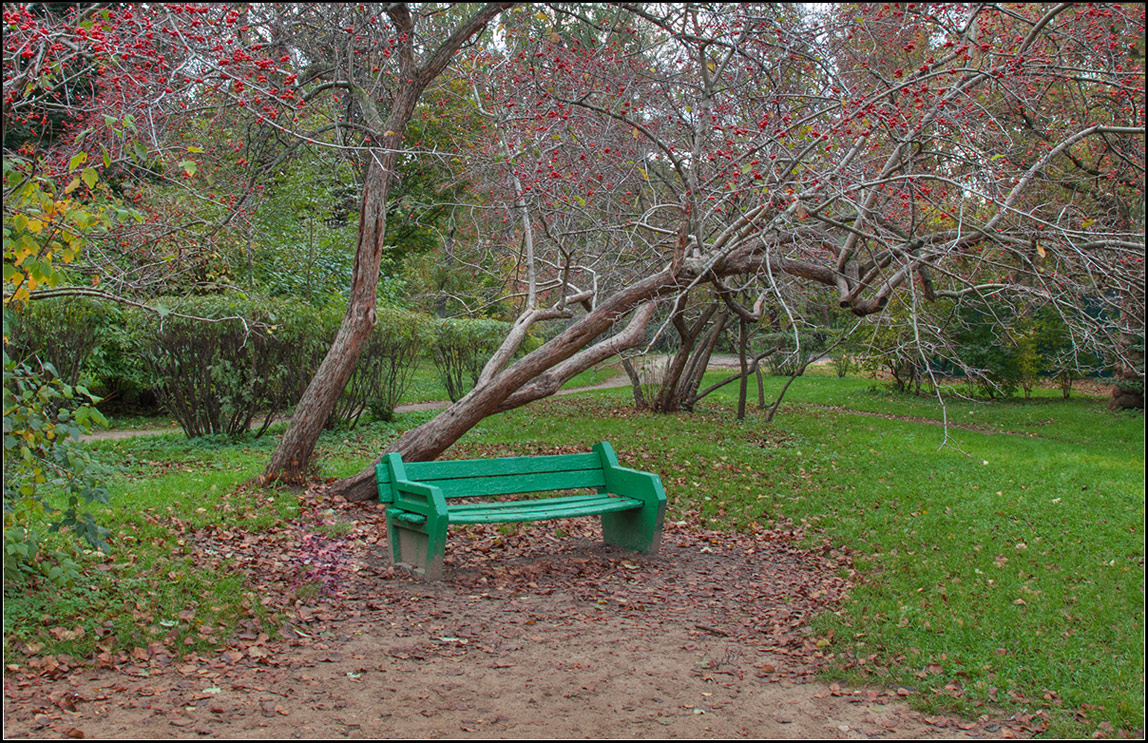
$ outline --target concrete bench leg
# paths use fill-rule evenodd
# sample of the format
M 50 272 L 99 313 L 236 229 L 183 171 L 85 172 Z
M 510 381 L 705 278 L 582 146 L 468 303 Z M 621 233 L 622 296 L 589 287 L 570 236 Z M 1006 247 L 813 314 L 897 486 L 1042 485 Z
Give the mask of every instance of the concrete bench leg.
M 431 519 L 423 524 L 415 524 L 392 518 L 388 513 L 387 524 L 394 565 L 408 569 L 427 580 L 438 580 L 442 578 L 443 563 L 448 522 L 446 518 Z
M 664 507 L 658 508 L 653 504 L 647 504 L 644 508 L 603 514 L 601 520 L 604 539 L 607 543 L 626 549 L 643 552 L 654 553 L 658 551 L 661 541 Z

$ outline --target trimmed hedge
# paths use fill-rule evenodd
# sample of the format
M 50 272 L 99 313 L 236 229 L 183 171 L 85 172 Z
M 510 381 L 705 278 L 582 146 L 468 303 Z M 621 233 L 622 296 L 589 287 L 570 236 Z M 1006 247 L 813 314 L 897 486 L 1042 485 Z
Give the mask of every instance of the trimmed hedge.
M 188 437 L 216 434 L 235 436 L 247 432 L 258 418 L 263 421 L 256 435 L 261 435 L 273 419 L 295 402 L 312 375 L 324 348 L 319 332 L 319 313 L 304 303 L 258 297 L 245 298 L 238 295 L 215 295 L 174 299 L 164 303 L 171 311 L 211 320 L 137 313 L 138 350 L 147 368 L 155 378 L 162 404 L 177 420 Z

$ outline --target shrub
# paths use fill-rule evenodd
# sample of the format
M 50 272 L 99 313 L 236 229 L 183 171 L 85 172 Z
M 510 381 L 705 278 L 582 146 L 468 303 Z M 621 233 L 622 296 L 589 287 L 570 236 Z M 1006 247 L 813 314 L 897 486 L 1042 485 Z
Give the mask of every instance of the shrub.
M 60 551 L 43 548 L 44 536 L 35 525 L 47 514 L 49 531 L 71 530 L 94 548 L 106 549 L 106 532 L 82 507 L 93 502 L 108 503 L 108 493 L 103 484 L 109 470 L 78 443 L 78 434 L 90 432 L 91 422 L 107 423 L 93 405 L 95 398 L 84 387 L 70 385 L 59 378 L 50 364 L 21 363 L 10 358 L 5 350 L 3 357 L 4 472 L 3 485 L 4 519 L 4 574 L 6 586 L 22 583 L 29 575 L 40 573 L 56 584 L 65 584 L 78 575 L 78 567 Z M 53 496 L 63 493 L 63 507 L 53 505 Z
M 52 365 L 59 380 L 73 386 L 90 379 L 81 379 L 93 353 L 112 329 L 116 308 L 105 303 L 82 297 L 61 297 L 32 301 L 17 315 L 12 316 L 12 355 L 19 363 L 35 359 Z
M 380 308 L 378 324 L 373 330 L 359 361 L 328 422 L 328 426 L 341 425 L 351 429 L 356 425 L 363 412 L 369 411 L 374 420 L 391 420 L 395 406 L 409 383 L 426 339 L 426 318 L 413 312 L 390 308 Z
M 484 364 L 498 347 L 510 327 L 508 323 L 486 319 L 448 319 L 440 321 L 433 328 L 431 344 L 434 363 L 444 387 L 452 401 L 457 401 L 476 384 Z
M 188 437 L 210 434 L 236 436 L 249 430 L 253 421 L 262 416 L 263 424 L 256 435 L 262 434 L 271 421 L 296 400 L 312 374 L 321 348 L 320 325 L 316 311 L 301 302 L 216 295 L 175 300 L 170 303 L 171 311 L 207 319 L 191 319 L 170 314 L 143 318 L 139 321 L 141 357 L 156 378 L 162 404 L 175 417 Z
M 998 313 L 987 307 L 977 307 L 969 305 L 960 307 L 956 312 L 957 327 L 953 337 L 954 352 L 964 368 L 966 378 L 975 389 L 989 398 L 1012 396 L 1020 385 L 1022 376 L 1020 350 L 1007 331 L 1008 317 L 998 317 Z
M 792 330 L 768 332 L 761 336 L 766 346 L 773 346 L 779 349 L 765 358 L 765 366 L 770 376 L 787 377 L 794 376 L 801 372 L 811 359 L 817 357 L 826 346 L 824 333 L 802 329 L 800 331 L 800 347 L 796 343 Z

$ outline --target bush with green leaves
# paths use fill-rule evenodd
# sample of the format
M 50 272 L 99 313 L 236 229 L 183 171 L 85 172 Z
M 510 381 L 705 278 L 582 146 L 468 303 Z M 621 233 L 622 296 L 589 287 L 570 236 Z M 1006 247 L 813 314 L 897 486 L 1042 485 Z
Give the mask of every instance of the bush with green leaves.
M 1023 371 L 1021 367 L 1020 350 L 1018 343 L 1009 330 L 1009 325 L 1017 325 L 1018 321 L 1006 315 L 1002 316 L 1003 308 L 968 305 L 960 306 L 955 314 L 956 328 L 952 336 L 955 356 L 963 366 L 966 377 L 975 390 L 989 398 L 1012 396 L 1021 385 Z
M 4 576 L 6 589 L 20 584 L 31 575 L 42 575 L 56 584 L 65 584 L 78 576 L 78 567 L 64 551 L 47 547 L 43 524 L 50 531 L 71 530 L 93 548 L 106 549 L 106 532 L 83 507 L 92 503 L 108 503 L 108 492 L 103 484 L 109 470 L 79 443 L 78 435 L 90 432 L 91 423 L 107 423 L 94 405 L 97 399 L 82 386 L 69 384 L 59 378 L 52 364 L 32 359 L 26 362 L 16 361 L 3 352 L 4 507 Z
M 35 357 L 54 368 L 60 380 L 70 385 L 93 382 L 89 369 L 89 362 L 93 354 L 112 329 L 117 309 L 108 303 L 84 297 L 59 297 L 32 301 L 19 313 L 10 313 L 10 354 L 17 360 L 23 362 Z
M 223 433 L 233 437 L 247 432 L 256 420 L 263 419 L 257 435 L 261 435 L 273 419 L 296 401 L 312 375 L 324 349 L 319 312 L 306 303 L 229 294 L 164 300 L 160 316 L 139 316 L 135 324 L 141 357 L 157 383 L 161 401 L 189 437 Z
M 433 360 L 443 385 L 452 401 L 457 401 L 475 385 L 485 363 L 499 346 L 509 330 L 509 323 L 487 319 L 476 319 L 457 318 L 434 321 L 431 332 L 431 345 Z
M 378 309 L 378 320 L 359 359 L 357 366 L 342 394 L 328 422 L 329 427 L 341 426 L 353 429 L 364 412 L 369 411 L 373 420 L 392 420 L 394 408 L 410 381 L 428 334 L 428 318 L 411 311 L 387 307 Z
M 71 385 L 83 383 L 99 395 L 101 410 L 128 400 L 136 403 L 154 398 L 155 381 L 143 363 L 129 317 L 131 312 L 122 305 L 80 296 L 69 296 L 31 301 L 20 313 L 11 313 L 9 326 L 10 354 L 20 362 L 34 358 L 52 365 L 57 371 L 61 380 Z
M 804 368 L 811 359 L 819 355 L 826 347 L 826 337 L 824 332 L 804 329 L 798 330 L 799 338 L 795 338 L 793 330 L 789 329 L 764 333 L 761 337 L 763 347 L 773 347 L 780 349 L 765 358 L 765 367 L 770 376 L 788 377 L 795 375 Z

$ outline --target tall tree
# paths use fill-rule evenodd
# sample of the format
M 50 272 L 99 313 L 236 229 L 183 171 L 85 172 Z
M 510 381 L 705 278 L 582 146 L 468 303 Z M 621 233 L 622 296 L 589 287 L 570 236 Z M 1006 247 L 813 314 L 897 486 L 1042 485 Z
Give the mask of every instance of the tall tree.
M 309 473 L 314 447 L 330 413 L 350 377 L 373 327 L 377 324 L 376 293 L 381 260 L 386 247 L 387 204 L 397 157 L 404 147 L 403 138 L 419 100 L 426 88 L 442 73 L 456 53 L 505 8 L 509 3 L 492 3 L 479 7 L 445 34 L 445 39 L 436 44 L 405 4 L 386 5 L 387 33 L 378 39 L 397 61 L 393 87 L 388 88 L 389 100 L 379 101 L 368 84 L 372 75 L 378 75 L 379 67 L 366 72 L 352 58 L 333 72 L 332 85 L 343 89 L 356 105 L 371 144 L 361 200 L 358 235 L 347 312 L 332 345 L 295 410 L 292 420 L 265 470 L 265 477 L 298 482 Z M 349 35 L 359 30 L 349 26 Z

